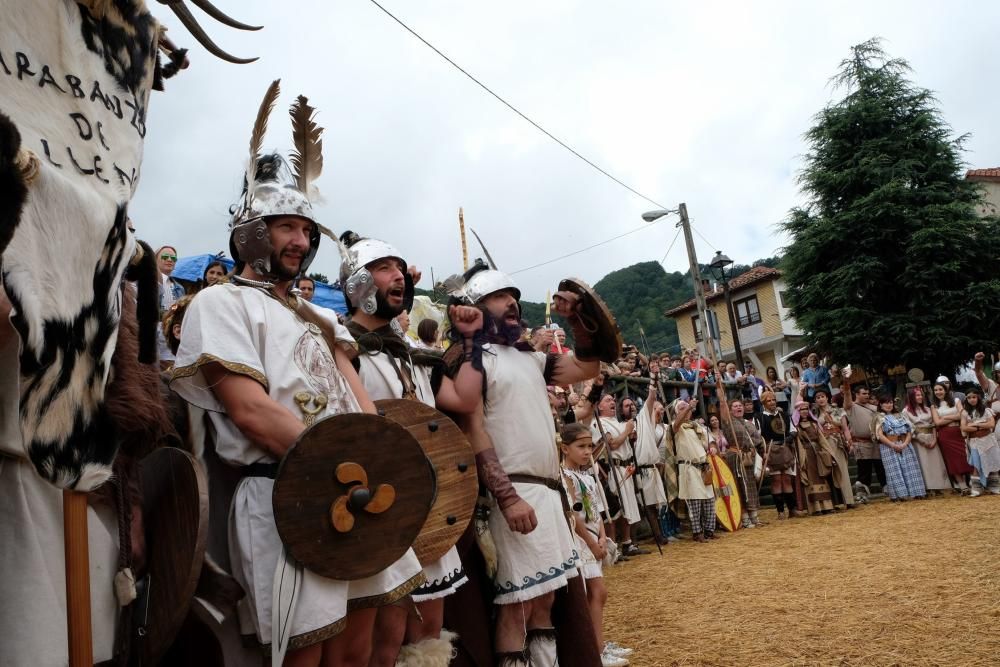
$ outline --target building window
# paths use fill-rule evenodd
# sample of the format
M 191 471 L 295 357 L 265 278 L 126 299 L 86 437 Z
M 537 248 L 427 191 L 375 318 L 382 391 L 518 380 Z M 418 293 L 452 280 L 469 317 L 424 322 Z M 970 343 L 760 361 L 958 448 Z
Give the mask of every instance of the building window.
M 701 334 L 700 327 L 699 316 L 691 316 L 692 325 L 694 334 L 694 340 L 697 342 L 701 342 L 703 339 Z
M 737 319 L 738 328 L 744 328 L 761 322 L 759 306 L 756 296 L 752 296 L 733 303 Z
M 786 297 L 787 291 L 779 291 L 778 294 L 780 306 L 783 308 L 788 308 L 786 301 Z

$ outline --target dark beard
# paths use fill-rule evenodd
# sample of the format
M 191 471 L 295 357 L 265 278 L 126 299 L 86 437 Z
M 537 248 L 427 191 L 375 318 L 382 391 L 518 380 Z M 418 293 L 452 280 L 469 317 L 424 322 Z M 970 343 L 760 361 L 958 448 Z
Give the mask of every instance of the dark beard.
M 388 303 L 386 298 L 380 289 L 375 295 L 376 303 L 376 309 L 374 317 L 385 320 L 391 320 L 401 314 L 405 309 L 403 304 L 397 307 L 392 306 Z
M 516 324 L 507 324 L 506 319 L 508 313 L 506 313 L 500 318 L 493 316 L 488 310 L 484 310 L 483 314 L 484 318 L 484 323 L 483 330 L 491 342 L 495 342 L 500 344 L 513 345 L 518 342 L 523 334 L 524 330 L 520 323 Z
M 280 260 L 280 254 L 276 252 L 271 254 L 270 261 L 271 273 L 281 281 L 286 281 L 293 280 L 299 275 L 299 271 L 291 272 L 283 266 Z

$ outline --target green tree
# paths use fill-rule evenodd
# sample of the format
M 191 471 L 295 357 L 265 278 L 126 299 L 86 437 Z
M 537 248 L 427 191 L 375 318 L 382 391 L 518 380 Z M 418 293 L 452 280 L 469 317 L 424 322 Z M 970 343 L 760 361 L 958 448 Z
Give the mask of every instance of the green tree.
M 306 276 L 310 278 L 317 282 L 328 284 L 330 282 L 325 274 L 318 272 L 312 272 Z
M 981 349 L 995 349 L 1000 315 L 1000 286 L 995 263 L 1000 254 L 1000 220 L 977 217 L 974 208 L 980 197 L 975 185 L 963 179 L 960 154 L 965 136 L 954 138 L 931 93 L 909 81 L 906 61 L 888 58 L 876 38 L 853 48 L 832 81 L 846 96 L 820 111 L 806 137 L 810 146 L 800 183 L 809 203 L 793 210 L 782 226 L 793 239 L 782 260 L 792 312 L 811 343 L 841 362 L 851 362 L 882 371 L 901 362 L 934 373 L 951 371 Z

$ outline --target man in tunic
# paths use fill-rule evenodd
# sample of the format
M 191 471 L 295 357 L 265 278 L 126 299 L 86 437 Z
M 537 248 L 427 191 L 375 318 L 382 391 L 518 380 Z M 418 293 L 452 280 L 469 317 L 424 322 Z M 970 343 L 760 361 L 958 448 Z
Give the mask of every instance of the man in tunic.
M 875 439 L 873 426 L 877 415 L 877 406 L 872 404 L 868 386 L 861 385 L 844 391 L 844 411 L 848 420 L 850 440 L 848 444 L 857 462 L 857 480 L 870 489 L 873 470 L 883 490 L 886 486 L 886 475 L 881 459 L 880 448 Z
M 412 549 L 382 572 L 360 581 L 338 581 L 320 576 L 287 557 L 276 528 L 271 498 L 279 461 L 308 426 L 329 415 L 376 411 L 351 363 L 357 345 L 332 312 L 312 305 L 289 291 L 292 281 L 306 270 L 318 247 L 320 230 L 306 195 L 308 180 L 297 177 L 295 185 L 278 182 L 280 156 L 261 156 L 231 224 L 231 250 L 238 263 L 232 281 L 206 288 L 189 304 L 170 387 L 189 402 L 209 412 L 209 431 L 219 457 L 245 475 L 234 494 L 229 521 L 230 558 L 233 574 L 247 593 L 238 607 L 241 633 L 256 640 L 277 664 L 287 647 L 284 665 L 368 665 L 377 606 L 395 603 L 425 582 L 423 572 Z
M 445 355 L 451 369 L 455 359 L 466 359 L 482 374 L 483 402 L 462 423 L 474 447 L 480 480 L 490 494 L 489 530 L 497 550 L 497 570 L 494 581 L 494 603 L 498 605 L 495 640 L 498 665 L 558 665 L 552 609 L 556 591 L 565 587 L 577 574 L 578 551 L 565 516 L 555 432 L 546 392 L 546 385 L 566 385 L 597 376 L 600 363 L 569 354 L 557 355 L 534 351 L 529 344 L 521 342 L 520 292 L 508 275 L 478 263 L 463 276 L 464 284 L 452 292 L 456 302 L 475 305 L 483 311 L 484 327 L 474 335 L 450 333 L 454 342 Z M 579 319 L 577 295 L 559 291 L 554 298 L 555 311 L 572 326 L 579 355 L 592 339 Z
M 697 399 L 693 398 L 688 401 L 677 398 L 672 405 L 675 417 L 672 423 L 678 468 L 679 498 L 685 501 L 694 541 L 707 542 L 707 536 L 714 533 L 716 524 L 715 499 L 714 488 L 710 478 L 706 482 L 704 474 L 708 467 L 708 433 L 704 426 L 690 419 L 698 404 Z
M 362 239 L 350 231 L 340 236 L 346 247 L 340 277 L 348 303 L 350 318 L 346 326 L 358 344 L 361 353 L 355 360 L 362 383 L 373 401 L 384 399 L 411 399 L 454 413 L 470 413 L 480 402 L 480 375 L 467 363 L 461 366 L 454 381 L 443 373 L 444 365 L 440 355 L 408 347 L 393 325 L 398 315 L 411 306 L 414 285 L 420 273 L 407 263 L 393 246 L 375 239 Z M 423 567 L 426 582 L 410 594 L 416 608 L 400 603 L 379 607 L 374 639 L 374 654 L 370 665 L 391 667 L 396 664 L 447 665 L 451 654 L 453 633 L 442 634 L 444 600 L 467 581 L 457 550 L 453 546 L 442 558 Z M 451 306 L 448 317 L 459 331 L 471 333 L 482 328 L 482 314 L 478 309 L 468 306 Z M 407 645 L 400 651 L 404 638 Z
M 636 464 L 635 483 L 642 492 L 637 499 L 645 501 L 644 513 L 657 544 L 662 545 L 666 543 L 660 529 L 659 518 L 659 508 L 666 504 L 667 500 L 660 469 L 662 460 L 659 451 L 659 445 L 665 434 L 664 430 L 659 422 L 663 412 L 663 406 L 657 399 L 658 374 L 653 374 L 651 380 L 648 395 L 636 419 L 636 438 L 633 444 Z M 650 365 L 656 369 L 655 361 Z
M 594 442 L 603 442 L 610 453 L 611 467 L 607 472 L 611 489 L 618 497 L 621 504 L 621 512 L 613 518 L 614 522 L 613 538 L 619 541 L 622 555 L 628 557 L 645 553 L 632 543 L 631 526 L 642 520 L 636 495 L 633 462 L 633 450 L 630 438 L 635 432 L 635 420 L 626 416 L 625 412 L 630 412 L 634 404 L 630 399 L 623 400 L 622 421 L 619 417 L 614 394 L 607 393 L 597 403 L 597 412 L 590 424 Z
M 751 528 L 763 525 L 758 516 L 760 505 L 755 467 L 756 456 L 764 450 L 764 441 L 753 421 L 748 421 L 744 415 L 745 406 L 742 398 L 734 398 L 727 402 L 723 383 L 717 379 L 717 395 L 720 406 L 720 424 L 729 446 L 723 456 L 736 479 L 736 484 L 742 503 L 742 528 Z

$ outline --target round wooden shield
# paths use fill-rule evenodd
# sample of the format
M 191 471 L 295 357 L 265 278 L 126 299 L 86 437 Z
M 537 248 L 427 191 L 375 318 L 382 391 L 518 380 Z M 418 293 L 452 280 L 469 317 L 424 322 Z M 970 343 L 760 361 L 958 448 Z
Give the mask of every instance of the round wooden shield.
M 578 278 L 566 278 L 559 283 L 558 290 L 571 292 L 580 297 L 580 317 L 583 325 L 592 337 L 592 345 L 590 349 L 578 349 L 574 351 L 580 359 L 598 359 L 609 364 L 615 361 L 622 355 L 623 339 L 615 318 L 601 297 L 585 282 Z
M 385 399 L 374 402 L 381 414 L 406 428 L 418 441 L 434 470 L 436 481 L 436 493 L 428 516 L 413 547 L 422 565 L 427 566 L 438 560 L 459 540 L 472 518 L 478 493 L 478 483 L 474 452 L 466 436 L 448 416 L 419 401 L 400 399 Z
M 141 655 L 140 664 L 158 664 L 184 623 L 194 596 L 204 560 L 208 525 L 208 488 L 203 469 L 189 453 L 173 447 L 163 447 L 153 451 L 141 461 L 142 507 L 147 553 L 148 601 L 145 621 L 146 635 L 137 645 Z
M 416 439 L 402 426 L 381 416 L 357 413 L 329 417 L 317 422 L 303 433 L 281 461 L 272 496 L 273 510 L 279 536 L 291 555 L 305 567 L 320 575 L 337 580 L 353 580 L 372 576 L 398 560 L 411 547 L 427 517 L 434 494 L 434 477 L 429 463 Z

